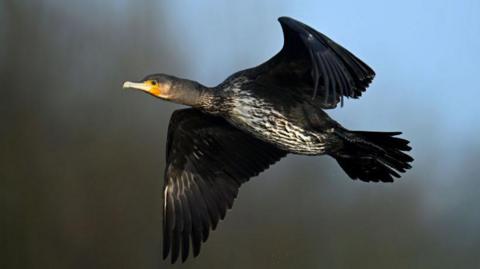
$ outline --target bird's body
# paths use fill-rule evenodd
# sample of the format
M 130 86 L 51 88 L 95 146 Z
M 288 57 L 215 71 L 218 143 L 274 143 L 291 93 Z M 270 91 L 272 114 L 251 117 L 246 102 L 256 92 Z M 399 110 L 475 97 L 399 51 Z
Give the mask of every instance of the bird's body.
M 290 94 L 277 94 L 283 90 L 262 86 L 241 73 L 234 77 L 221 84 L 217 90 L 222 92 L 223 104 L 220 114 L 230 123 L 240 129 L 266 142 L 274 144 L 281 149 L 292 153 L 306 155 L 319 155 L 325 153 L 328 136 L 333 132 L 333 128 L 336 124 L 323 110 L 316 108 L 307 100 L 301 100 Z M 212 114 L 218 114 L 218 110 Z
M 269 60 L 256 67 L 237 72 L 215 87 L 206 87 L 197 82 L 162 74 L 149 75 L 139 83 L 127 82 L 123 86 L 139 89 L 157 97 L 193 107 L 173 112 L 168 131 L 164 197 L 164 258 L 171 254 L 172 263 L 176 261 L 181 253 L 182 260 L 187 259 L 191 245 L 194 256 L 198 255 L 201 245 L 208 238 L 210 230 L 216 228 L 219 220 L 224 218 L 227 210 L 231 207 L 241 185 L 289 153 L 307 155 L 319 155 L 326 154 L 334 158 L 350 178 L 376 182 L 390 182 L 411 167 L 412 158 L 404 152 L 411 150 L 407 140 L 396 137 L 401 132 L 378 132 L 350 131 L 329 117 L 324 110 L 334 108 L 346 98 L 359 98 L 367 88 L 375 75 L 373 70 L 350 52 L 324 35 L 304 24 L 290 18 L 283 17 L 279 19 L 282 26 L 285 41 L 282 50 Z

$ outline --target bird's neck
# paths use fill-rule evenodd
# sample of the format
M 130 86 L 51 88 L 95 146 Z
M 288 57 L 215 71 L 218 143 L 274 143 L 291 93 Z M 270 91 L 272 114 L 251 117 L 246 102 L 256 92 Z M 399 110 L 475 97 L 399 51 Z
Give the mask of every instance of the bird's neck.
M 174 90 L 172 91 L 176 94 L 172 97 L 172 101 L 181 104 L 201 109 L 208 109 L 211 107 L 214 97 L 214 89 L 203 85 L 195 81 L 190 80 L 186 79 L 179 79 L 173 84 Z

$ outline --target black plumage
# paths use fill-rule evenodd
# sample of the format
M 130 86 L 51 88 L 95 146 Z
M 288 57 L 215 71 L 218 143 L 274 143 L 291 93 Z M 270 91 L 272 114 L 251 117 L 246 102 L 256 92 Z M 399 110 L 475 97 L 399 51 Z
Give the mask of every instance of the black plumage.
M 373 70 L 350 52 L 327 37 L 308 26 L 291 18 L 281 17 L 280 21 L 284 35 L 284 46 L 274 57 L 259 66 L 237 72 L 215 87 L 206 87 L 197 82 L 162 74 L 149 75 L 140 82 L 126 82 L 123 87 L 139 89 L 159 98 L 186 105 L 193 108 L 176 111 L 172 116 L 168 130 L 163 213 L 163 258 L 170 256 L 173 264 L 181 255 L 183 262 L 192 251 L 194 257 L 199 254 L 201 243 L 206 241 L 210 233 L 231 207 L 241 185 L 289 153 L 308 155 L 326 155 L 334 157 L 350 178 L 376 182 L 390 182 L 411 167 L 412 158 L 404 152 L 411 150 L 408 141 L 397 137 L 401 132 L 378 132 L 350 131 L 329 117 L 324 109 L 334 108 L 346 98 L 359 98 L 371 82 L 375 74 Z
M 182 261 L 188 257 L 190 238 L 192 243 L 193 255 L 197 256 L 200 250 L 200 244 L 208 238 L 210 229 L 215 229 L 219 220 L 225 218 L 226 210 L 231 208 L 238 192 L 239 187 L 251 177 L 255 176 L 286 155 L 287 153 L 234 127 L 222 118 L 205 114 L 195 109 L 176 110 L 172 116 L 168 130 L 164 196 L 164 258 L 171 252 L 172 263 L 176 261 L 181 249 Z
M 308 95 L 322 108 L 334 108 L 338 102 L 343 102 L 343 97 L 358 98 L 364 92 L 375 76 L 374 71 L 367 65 L 347 50 L 324 35 L 304 24 L 288 17 L 279 18 L 284 34 L 284 45 L 281 51 L 271 59 L 258 67 L 249 70 L 248 76 L 254 77 L 257 81 L 282 88 L 286 87 L 300 95 Z M 322 95 L 316 98 L 319 87 Z

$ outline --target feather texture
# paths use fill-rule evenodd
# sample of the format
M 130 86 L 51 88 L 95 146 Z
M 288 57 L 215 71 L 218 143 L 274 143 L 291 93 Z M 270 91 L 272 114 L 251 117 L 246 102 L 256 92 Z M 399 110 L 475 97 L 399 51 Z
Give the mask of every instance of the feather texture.
M 368 66 L 350 52 L 323 34 L 300 22 L 288 17 L 280 17 L 279 21 L 282 27 L 284 36 L 284 45 L 281 51 L 270 60 L 261 65 L 245 71 L 246 75 L 256 79 L 263 84 L 296 92 L 300 96 L 311 99 L 321 108 L 335 108 L 339 102 L 342 106 L 344 97 L 357 98 L 361 96 L 375 76 L 375 72 Z
M 215 229 L 219 221 L 225 217 L 227 209 L 231 208 L 241 185 L 264 170 L 288 153 L 253 137 L 235 128 L 222 118 L 209 115 L 193 109 L 185 109 L 174 112 L 170 121 L 167 142 L 167 162 L 165 174 L 163 225 L 163 255 L 164 259 L 170 255 L 172 264 L 179 258 L 185 261 L 192 249 L 194 257 L 199 254 L 202 242 L 206 242 L 210 231 Z

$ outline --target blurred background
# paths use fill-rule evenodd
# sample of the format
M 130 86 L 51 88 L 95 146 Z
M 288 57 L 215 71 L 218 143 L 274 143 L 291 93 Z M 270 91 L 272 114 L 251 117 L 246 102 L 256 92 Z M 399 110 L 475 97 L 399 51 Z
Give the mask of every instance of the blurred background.
M 478 162 L 480 158 L 479 122 L 480 2 L 475 0 L 451 1 L 374 1 L 163 1 L 60 1 L 54 0 L 22 1 L 0 0 L 0 268 L 204 268 L 422 268 L 474 268 L 480 266 L 480 183 Z M 166 132 L 171 113 L 180 107 L 138 92 L 121 90 L 123 80 L 137 80 L 150 73 L 162 72 L 198 80 L 207 85 L 215 85 L 235 71 L 256 65 L 271 57 L 282 47 L 282 30 L 275 19 L 285 14 L 305 22 L 343 45 L 375 69 L 377 76 L 373 84 L 360 100 L 348 100 L 344 107 L 328 113 L 346 127 L 359 130 L 402 131 L 413 146 L 414 168 L 393 184 L 370 184 L 350 180 L 332 158 L 289 156 L 242 187 L 233 209 L 203 247 L 200 257 L 173 266 L 161 260 L 162 220 L 161 211 Z

